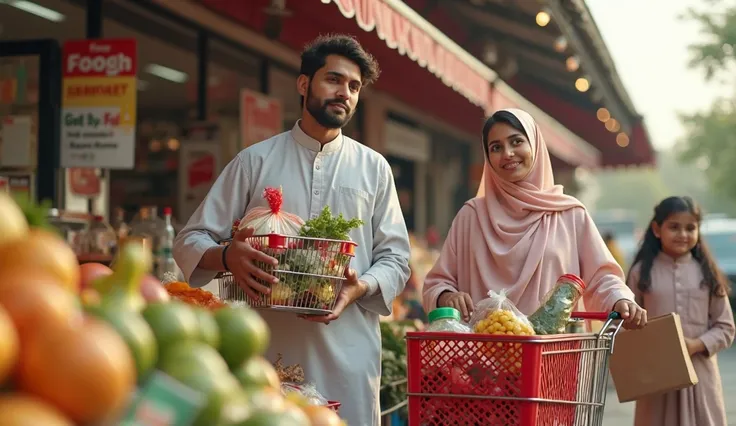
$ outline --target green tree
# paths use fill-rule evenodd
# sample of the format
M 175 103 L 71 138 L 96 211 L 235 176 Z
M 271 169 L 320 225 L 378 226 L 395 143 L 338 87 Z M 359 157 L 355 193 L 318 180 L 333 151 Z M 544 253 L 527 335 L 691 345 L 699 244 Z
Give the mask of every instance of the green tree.
M 678 146 L 680 159 L 688 163 L 701 165 L 712 189 L 716 192 L 732 200 L 736 200 L 736 180 L 734 176 L 736 169 L 736 103 L 732 97 L 717 100 L 708 111 L 682 116 L 687 136 Z M 736 6 L 723 4 L 720 0 L 707 0 L 707 9 L 690 9 L 684 18 L 696 21 L 700 25 L 702 40 L 689 46 L 691 54 L 689 66 L 703 70 L 707 81 L 722 77 L 731 79 L 736 59 Z

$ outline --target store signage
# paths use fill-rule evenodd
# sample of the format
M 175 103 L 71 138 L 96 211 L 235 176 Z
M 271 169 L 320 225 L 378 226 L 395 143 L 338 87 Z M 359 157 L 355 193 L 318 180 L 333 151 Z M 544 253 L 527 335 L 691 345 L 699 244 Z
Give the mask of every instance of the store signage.
M 475 105 L 485 107 L 490 89 L 489 82 L 495 78 L 495 73 L 435 28 L 403 2 L 395 0 L 321 0 L 323 4 L 335 3 L 343 16 L 347 18 L 354 18 L 360 28 L 367 32 L 375 31 L 380 39 L 384 41 L 389 48 L 397 50 L 401 55 L 405 55 L 440 78 L 445 84 L 464 96 Z
M 136 39 L 70 40 L 64 44 L 63 63 L 63 84 L 61 130 L 61 167 L 68 167 L 130 169 L 134 168 L 134 159 L 137 95 L 136 75 L 137 69 Z
M 71 168 L 69 171 L 69 176 L 70 188 L 73 194 L 84 197 L 95 197 L 99 195 L 101 191 L 101 182 L 96 170 L 92 168 Z
M 281 133 L 283 128 L 283 118 L 281 102 L 277 99 L 244 88 L 241 92 L 240 114 L 241 112 L 241 144 L 243 148 Z
M 179 217 L 187 218 L 192 215 L 205 197 L 216 180 L 221 168 L 222 148 L 218 140 L 206 141 L 200 141 L 184 140 L 179 151 L 179 167 L 178 190 L 179 197 L 178 211 Z

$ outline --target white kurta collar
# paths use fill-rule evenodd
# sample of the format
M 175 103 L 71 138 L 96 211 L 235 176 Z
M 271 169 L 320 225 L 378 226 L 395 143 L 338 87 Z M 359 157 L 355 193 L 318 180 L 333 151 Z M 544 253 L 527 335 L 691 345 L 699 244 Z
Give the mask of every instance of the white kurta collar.
M 324 146 L 318 141 L 308 135 L 301 129 L 300 124 L 301 120 L 298 120 L 293 127 L 291 131 L 291 135 L 296 142 L 308 149 L 312 151 L 326 153 L 336 152 L 341 148 L 343 141 L 343 136 L 341 130 L 336 138 L 324 144 Z

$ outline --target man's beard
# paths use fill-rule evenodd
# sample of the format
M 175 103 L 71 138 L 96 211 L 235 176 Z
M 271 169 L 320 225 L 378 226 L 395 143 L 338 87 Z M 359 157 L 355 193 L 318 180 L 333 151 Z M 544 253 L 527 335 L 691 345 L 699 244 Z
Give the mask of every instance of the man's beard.
M 354 110 L 348 107 L 344 101 L 339 99 L 330 99 L 323 101 L 313 95 L 310 82 L 306 99 L 306 109 L 315 119 L 321 126 L 330 129 L 340 129 L 346 125 L 353 116 Z M 331 109 L 330 104 L 341 104 L 347 109 L 341 114 L 336 113 Z

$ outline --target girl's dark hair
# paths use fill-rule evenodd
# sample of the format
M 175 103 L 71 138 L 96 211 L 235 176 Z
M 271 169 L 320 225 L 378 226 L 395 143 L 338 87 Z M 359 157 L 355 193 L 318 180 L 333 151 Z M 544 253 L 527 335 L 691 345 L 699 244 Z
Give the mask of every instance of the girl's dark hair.
M 639 276 L 638 289 L 643 292 L 648 292 L 651 288 L 651 270 L 654 260 L 662 249 L 661 242 L 655 235 L 653 231 L 653 223 L 661 226 L 668 217 L 674 214 L 686 212 L 692 214 L 700 225 L 702 214 L 700 207 L 689 197 L 672 196 L 663 200 L 654 208 L 654 215 L 645 234 L 639 250 L 632 264 L 639 265 Z M 701 285 L 710 289 L 713 295 L 725 296 L 729 293 L 730 287 L 727 279 L 717 266 L 705 242 L 699 237 L 697 243 L 691 251 L 693 258 L 699 263 L 703 277 Z M 631 269 L 627 277 L 631 277 Z
M 487 119 L 483 127 L 482 134 L 482 143 L 486 159 L 489 159 L 488 144 L 488 133 L 495 124 L 500 123 L 504 123 L 519 131 L 528 139 L 528 136 L 521 122 L 512 112 L 501 110 L 496 112 Z

